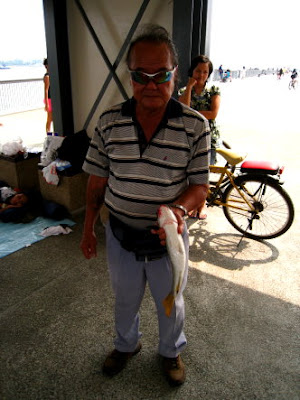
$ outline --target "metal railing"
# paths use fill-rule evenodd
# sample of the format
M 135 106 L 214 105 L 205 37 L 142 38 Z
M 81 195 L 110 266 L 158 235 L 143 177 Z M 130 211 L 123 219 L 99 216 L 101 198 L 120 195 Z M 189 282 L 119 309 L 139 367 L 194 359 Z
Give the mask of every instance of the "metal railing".
M 27 111 L 38 109 L 44 107 L 43 101 L 44 95 L 44 86 L 43 79 L 28 79 L 24 80 L 20 80 L 0 81 L 0 115 L 4 115 Z M 255 77 L 263 75 L 274 74 L 276 70 L 270 69 L 263 70 L 257 69 L 246 69 L 246 77 Z M 242 70 L 233 70 L 231 73 L 231 79 L 237 79 L 241 78 Z M 210 80 L 219 82 L 220 78 L 218 70 L 214 70 Z
M 28 79 L 26 80 L 20 80 L 0 81 L 0 115 L 10 114 L 32 110 L 44 107 L 43 101 L 44 95 L 44 86 L 43 79 Z
M 276 74 L 276 70 L 274 69 L 260 69 L 254 68 L 256 69 L 249 69 L 245 70 L 245 78 L 254 77 L 258 77 L 263 75 L 267 75 Z M 231 79 L 240 79 L 242 76 L 243 71 L 241 70 L 232 70 L 231 72 L 230 70 L 230 75 Z M 218 70 L 214 70 L 212 74 L 211 79 L 213 81 L 220 81 L 220 75 Z

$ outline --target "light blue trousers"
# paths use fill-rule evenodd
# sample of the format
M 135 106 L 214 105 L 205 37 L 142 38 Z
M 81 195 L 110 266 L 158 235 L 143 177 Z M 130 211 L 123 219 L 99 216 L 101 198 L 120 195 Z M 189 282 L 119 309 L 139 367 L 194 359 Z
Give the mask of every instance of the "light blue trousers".
M 139 329 L 139 325 L 140 319 L 139 310 L 144 294 L 147 281 L 156 306 L 158 315 L 159 333 L 159 347 L 158 351 L 161 356 L 173 358 L 177 356 L 186 347 L 186 338 L 183 331 L 185 314 L 184 301 L 182 293 L 186 285 L 188 270 L 188 254 L 189 244 L 188 233 L 186 228 L 183 237 L 186 250 L 186 267 L 182 287 L 176 298 L 170 317 L 166 317 L 162 302 L 171 290 L 172 278 L 172 268 L 170 263 L 169 256 L 165 256 L 157 260 L 146 262 L 136 261 L 134 253 L 124 250 L 121 246 L 119 242 L 114 236 L 108 222 L 106 225 L 106 242 L 108 266 L 113 290 L 115 295 L 115 321 L 116 337 L 114 343 L 116 349 L 122 352 L 132 352 L 136 347 L 138 342 L 142 335 Z

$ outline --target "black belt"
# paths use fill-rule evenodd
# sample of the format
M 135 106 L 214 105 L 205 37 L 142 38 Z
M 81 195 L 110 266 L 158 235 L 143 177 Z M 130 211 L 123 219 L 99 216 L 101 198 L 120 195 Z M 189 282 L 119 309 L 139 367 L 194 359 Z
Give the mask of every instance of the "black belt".
M 135 253 L 136 257 L 136 261 L 145 262 L 145 263 L 156 260 L 161 259 L 165 254 L 165 253 L 158 255 L 153 255 L 147 254 L 149 255 L 143 255 Z
M 112 231 L 114 235 L 121 245 L 125 250 L 135 252 L 136 260 L 144 262 L 151 261 L 158 259 L 166 255 L 167 251 L 166 247 L 160 244 L 160 240 L 158 236 L 151 233 L 150 229 L 148 230 L 138 230 L 130 227 L 119 220 L 114 216 L 110 213 L 110 224 Z

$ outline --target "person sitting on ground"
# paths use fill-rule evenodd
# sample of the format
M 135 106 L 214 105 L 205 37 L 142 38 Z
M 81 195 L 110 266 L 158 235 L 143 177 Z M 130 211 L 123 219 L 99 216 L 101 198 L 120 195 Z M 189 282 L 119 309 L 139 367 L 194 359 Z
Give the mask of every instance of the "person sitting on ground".
M 230 81 L 231 83 L 232 79 L 231 76 L 231 72 L 228 68 L 225 72 L 224 77 L 224 82 Z
M 18 192 L 12 189 L 11 187 L 7 186 L 3 186 L 1 187 L 0 188 L 0 212 L 12 208 L 19 208 L 24 206 L 28 203 L 29 199 L 27 195 L 26 194 L 22 192 Z
M 27 215 L 30 208 L 30 204 L 31 202 L 29 194 L 30 193 L 18 191 L 18 189 L 14 189 L 9 186 L 6 182 L 0 180 L 0 221 L 6 223 L 11 222 L 16 223 L 25 222 L 29 222 Z
M 11 222 L 16 223 L 28 223 L 40 216 L 52 219 L 59 221 L 70 217 L 68 210 L 63 205 L 44 199 L 39 191 L 32 189 L 24 191 L 10 187 L 6 181 L 0 181 L 0 221 L 7 223 Z

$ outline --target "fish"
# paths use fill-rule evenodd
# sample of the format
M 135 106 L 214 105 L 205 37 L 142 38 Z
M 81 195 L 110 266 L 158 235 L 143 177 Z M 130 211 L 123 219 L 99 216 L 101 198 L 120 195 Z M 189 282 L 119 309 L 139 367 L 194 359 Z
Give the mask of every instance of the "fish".
M 166 245 L 172 268 L 172 276 L 173 274 L 171 290 L 163 301 L 163 305 L 165 310 L 165 314 L 170 317 L 174 305 L 175 299 L 181 287 L 183 281 L 186 265 L 186 254 L 182 236 L 178 232 L 178 224 L 177 219 L 171 208 L 166 205 L 161 205 L 159 208 L 157 213 L 158 217 L 158 225 L 165 230 L 166 236 Z

